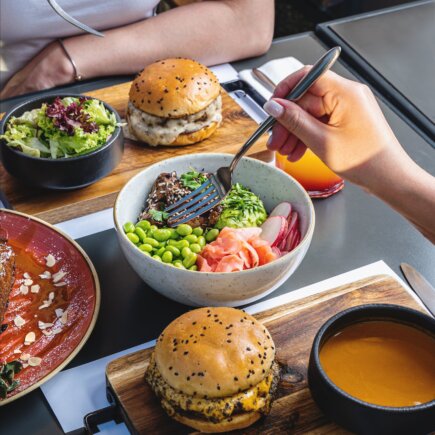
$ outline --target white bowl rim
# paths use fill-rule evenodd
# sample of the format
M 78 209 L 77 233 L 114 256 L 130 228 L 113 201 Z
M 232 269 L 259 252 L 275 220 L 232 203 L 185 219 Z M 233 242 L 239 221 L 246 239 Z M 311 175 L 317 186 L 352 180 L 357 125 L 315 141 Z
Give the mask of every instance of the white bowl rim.
M 240 277 L 241 275 L 245 276 L 249 273 L 254 273 L 258 270 L 262 270 L 266 272 L 267 268 L 280 262 L 283 263 L 286 261 L 286 257 L 290 254 L 294 255 L 306 245 L 313 235 L 315 224 L 315 212 L 313 203 L 307 192 L 297 180 L 285 172 L 278 168 L 260 160 L 245 156 L 244 155 L 243 160 L 251 160 L 258 164 L 270 167 L 281 172 L 288 177 L 299 187 L 302 193 L 306 198 L 309 205 L 310 214 L 312 218 L 305 235 L 296 248 L 283 256 L 269 263 L 249 269 L 233 272 L 203 272 L 177 268 L 163 262 L 159 262 L 151 257 L 143 255 L 144 258 L 152 264 L 160 264 L 171 268 L 181 273 L 193 273 L 211 277 L 228 276 Z M 115 225 L 115 230 L 130 244 L 141 253 L 138 247 L 133 244 L 127 237 L 117 217 L 117 208 L 119 199 L 126 187 L 145 172 L 162 163 L 170 160 L 174 161 L 187 159 L 188 155 L 183 155 L 172 157 L 153 164 L 145 168 L 132 177 L 123 187 L 117 195 L 113 208 L 113 217 Z M 219 157 L 234 157 L 234 154 L 224 153 L 201 153 L 193 156 L 201 157 L 206 156 Z

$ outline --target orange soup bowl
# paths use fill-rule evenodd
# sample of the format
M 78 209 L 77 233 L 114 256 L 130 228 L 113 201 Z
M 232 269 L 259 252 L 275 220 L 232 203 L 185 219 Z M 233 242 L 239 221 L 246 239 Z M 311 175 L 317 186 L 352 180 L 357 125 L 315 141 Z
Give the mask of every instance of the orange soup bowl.
M 330 319 L 321 327 L 314 339 L 311 351 L 308 370 L 308 382 L 312 397 L 322 411 L 333 421 L 346 429 L 359 434 L 410 434 L 414 435 L 432 433 L 435 429 L 435 319 L 418 311 L 400 306 L 384 304 L 371 304 L 354 307 L 341 312 Z

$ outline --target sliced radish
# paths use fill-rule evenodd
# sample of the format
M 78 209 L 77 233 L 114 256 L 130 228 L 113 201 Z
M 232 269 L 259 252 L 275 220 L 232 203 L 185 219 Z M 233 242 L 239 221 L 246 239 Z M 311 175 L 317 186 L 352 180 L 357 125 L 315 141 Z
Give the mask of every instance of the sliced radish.
M 290 250 L 292 250 L 294 249 L 299 245 L 301 237 L 299 230 L 298 229 L 296 236 L 293 241 L 292 246 L 291 244 Z
M 281 253 L 280 249 L 277 248 L 277 247 L 273 247 L 271 248 L 273 253 L 277 256 L 277 258 L 281 257 L 282 253 Z
M 298 214 L 296 211 L 292 211 L 288 218 L 288 223 L 289 231 L 291 231 L 294 227 L 298 228 L 299 219 L 298 218 Z
M 291 203 L 287 202 L 282 202 L 275 207 L 270 214 L 270 217 L 278 216 L 282 216 L 287 219 L 291 213 L 292 209 Z
M 288 226 L 288 222 L 284 217 L 280 216 L 274 216 L 268 218 L 261 226 L 262 230 L 261 234 L 261 238 L 269 242 L 272 247 L 277 246 L 281 242 L 287 231 Z
M 283 256 L 289 253 L 289 251 L 281 251 L 281 256 Z
M 293 228 L 292 229 L 292 230 L 288 232 L 288 236 L 287 236 L 285 245 L 284 246 L 283 250 L 288 251 L 292 250 L 291 249 L 291 246 L 297 234 L 297 229 Z

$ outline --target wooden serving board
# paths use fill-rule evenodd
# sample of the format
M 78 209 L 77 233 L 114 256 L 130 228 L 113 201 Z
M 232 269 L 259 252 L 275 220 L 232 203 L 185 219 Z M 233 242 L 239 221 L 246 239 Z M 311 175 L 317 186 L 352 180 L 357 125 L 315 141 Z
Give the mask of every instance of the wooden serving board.
M 309 356 L 314 336 L 325 321 L 340 311 L 355 306 L 370 303 L 388 303 L 401 305 L 424 311 L 410 294 L 394 279 L 385 275 L 378 275 L 311 296 L 258 313 L 254 316 L 263 323 L 272 334 L 277 350 L 277 358 L 284 368 L 279 390 L 270 415 L 245 430 L 234 433 L 255 434 L 340 434 L 348 433 L 331 422 L 320 412 L 312 399 L 307 384 L 307 371 Z M 168 417 L 160 406 L 152 391 L 143 378 L 153 349 L 149 348 L 117 359 L 109 363 L 106 370 L 107 385 L 128 427 L 133 433 L 158 435 L 163 434 L 179 435 L 196 433 Z
M 235 153 L 258 126 L 228 94 L 222 88 L 223 110 L 223 122 L 217 131 L 209 138 L 197 144 L 183 147 L 152 147 L 126 139 L 123 159 L 111 174 L 94 184 L 85 188 L 67 192 L 58 192 L 33 188 L 20 182 L 5 171 L 4 167 L 0 163 L 0 186 L 13 206 L 16 210 L 36 216 L 51 223 L 56 223 L 69 219 L 112 207 L 117 194 L 129 179 L 145 167 L 168 158 L 186 154 L 212 152 Z M 124 119 L 131 82 L 89 92 L 87 95 L 98 98 L 106 102 L 116 109 Z M 266 135 L 247 153 L 263 160 L 271 159 L 265 149 Z

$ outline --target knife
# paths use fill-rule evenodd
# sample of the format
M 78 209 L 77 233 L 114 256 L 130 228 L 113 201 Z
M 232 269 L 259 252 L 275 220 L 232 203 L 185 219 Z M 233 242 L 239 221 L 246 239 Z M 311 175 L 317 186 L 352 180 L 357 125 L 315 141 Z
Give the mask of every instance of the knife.
M 424 304 L 426 308 L 430 311 L 433 316 L 435 316 L 435 289 L 415 268 L 410 265 L 406 263 L 401 263 L 400 267 L 403 274 L 411 287 Z

